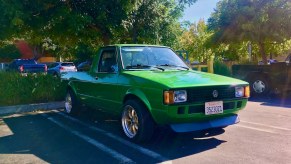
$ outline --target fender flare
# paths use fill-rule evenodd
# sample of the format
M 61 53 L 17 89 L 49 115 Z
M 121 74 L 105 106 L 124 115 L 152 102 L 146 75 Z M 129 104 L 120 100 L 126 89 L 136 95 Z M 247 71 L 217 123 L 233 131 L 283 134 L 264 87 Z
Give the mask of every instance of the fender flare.
M 140 89 L 136 89 L 132 88 L 133 89 L 129 89 L 126 93 L 124 98 L 123 101 L 124 102 L 129 99 L 129 98 L 133 96 L 133 97 L 137 98 L 146 106 L 148 110 L 151 110 L 152 108 L 150 102 L 149 102 L 147 97 L 146 96 Z

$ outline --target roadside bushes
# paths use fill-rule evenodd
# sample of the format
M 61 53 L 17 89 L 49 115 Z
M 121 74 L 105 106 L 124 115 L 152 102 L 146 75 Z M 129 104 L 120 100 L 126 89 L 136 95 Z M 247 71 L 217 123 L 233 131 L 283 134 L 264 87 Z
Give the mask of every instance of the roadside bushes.
M 214 64 L 214 73 L 217 74 L 225 76 L 231 77 L 231 71 L 227 66 L 227 65 L 220 61 L 215 61 Z
M 28 76 L 22 76 L 16 72 L 0 72 L 0 106 L 16 105 L 21 104 L 39 103 L 53 101 L 60 101 L 64 99 L 65 89 L 66 86 L 64 82 L 61 82 L 61 80 L 50 75 L 39 75 L 41 74 L 33 75 L 29 74 Z

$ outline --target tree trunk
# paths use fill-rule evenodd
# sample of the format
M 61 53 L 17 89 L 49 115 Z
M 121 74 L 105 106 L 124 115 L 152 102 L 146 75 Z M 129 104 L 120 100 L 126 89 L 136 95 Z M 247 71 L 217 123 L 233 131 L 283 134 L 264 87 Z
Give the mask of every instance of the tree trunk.
M 137 36 L 138 38 L 137 29 L 137 21 L 135 17 L 134 18 L 133 26 L 132 29 L 133 27 L 132 32 L 132 41 L 135 45 L 137 42 Z
M 135 26 L 134 25 L 133 30 L 132 42 L 135 44 L 137 43 L 137 31 Z
M 41 45 L 36 45 L 35 47 L 34 45 L 33 53 L 35 61 L 36 60 L 40 59 L 44 54 L 44 50 L 42 49 Z
M 262 60 L 264 64 L 267 64 L 267 55 L 265 51 L 265 48 L 264 43 L 260 42 L 259 43 L 258 47 L 259 45 L 259 51 L 262 57 Z
M 109 34 L 105 32 L 105 33 L 102 34 L 102 40 L 104 44 L 105 45 L 109 45 L 110 43 L 110 38 Z

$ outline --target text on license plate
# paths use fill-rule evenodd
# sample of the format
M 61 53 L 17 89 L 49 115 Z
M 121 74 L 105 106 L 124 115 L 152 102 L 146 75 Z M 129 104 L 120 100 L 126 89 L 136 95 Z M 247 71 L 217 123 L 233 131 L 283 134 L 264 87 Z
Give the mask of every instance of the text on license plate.
M 205 114 L 208 115 L 214 114 L 223 113 L 223 101 L 215 101 L 213 102 L 205 102 Z

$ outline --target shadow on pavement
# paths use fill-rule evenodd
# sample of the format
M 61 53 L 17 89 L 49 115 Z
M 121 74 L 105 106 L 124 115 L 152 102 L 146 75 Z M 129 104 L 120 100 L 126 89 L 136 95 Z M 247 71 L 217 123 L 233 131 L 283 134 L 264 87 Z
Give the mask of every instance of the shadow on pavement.
M 150 142 L 138 144 L 141 146 L 158 153 L 172 160 L 176 159 L 181 158 L 213 149 L 228 141 L 216 139 L 215 136 L 222 134 L 226 131 L 223 128 L 211 129 L 201 131 L 186 133 L 177 133 L 173 132 L 170 128 L 166 127 L 156 128 L 155 134 Z M 101 124 L 106 124 L 105 126 L 108 132 L 113 133 L 120 137 L 125 138 L 121 129 L 121 124 L 118 117 L 98 111 L 88 110 L 87 108 L 86 112 L 78 116 L 79 119 L 83 121 L 89 120 L 93 123 L 97 122 Z M 112 120 L 108 122 L 108 120 Z
M 13 134 L 6 136 L 0 136 L 0 154 L 13 154 L 32 154 L 43 161 L 50 163 L 106 163 L 113 159 L 107 154 L 100 154 L 99 150 L 88 143 L 69 133 L 65 130 L 57 126 L 38 114 L 27 115 L 16 117 L 4 118 L 3 121 L 9 128 Z M 168 128 L 158 129 L 152 141 L 148 143 L 140 144 L 142 146 L 160 154 L 172 160 L 188 156 L 215 148 L 227 141 L 219 140 L 213 136 L 224 133 L 224 129 L 202 131 L 191 133 L 182 133 L 178 134 L 173 132 Z M 101 128 L 121 138 L 125 138 L 120 129 L 118 120 L 114 123 L 110 123 L 106 126 L 103 126 L 108 118 L 103 118 L 100 116 L 100 112 L 89 112 L 87 116 L 82 116 L 82 119 L 87 119 L 89 123 L 94 126 L 102 126 Z M 118 141 L 108 138 L 111 141 L 109 147 L 119 145 Z M 138 163 L 149 163 L 150 160 L 140 158 Z M 131 148 L 123 145 L 123 149 L 126 150 Z M 94 136 L 103 135 L 96 133 L 91 134 Z M 97 125 L 95 123 L 96 121 L 102 123 Z M 108 125 L 112 128 L 107 129 Z
M 157 133 L 157 135 L 153 137 L 153 141 L 152 142 L 147 144 L 143 144 L 143 146 L 148 148 L 165 156 L 171 159 L 172 160 L 181 158 L 189 156 L 196 154 L 213 149 L 226 142 L 228 141 L 226 141 L 217 139 L 215 136 L 221 134 L 225 132 L 224 129 L 212 129 L 194 132 L 188 133 L 175 133 L 169 129 L 162 129 L 161 131 Z
M 257 97 L 252 97 L 248 100 L 254 102 L 258 102 L 262 104 L 260 105 L 269 106 L 280 107 L 284 107 L 291 108 L 291 94 L 284 96 L 276 96 L 272 95 L 274 96 Z
M 32 156 L 25 156 L 24 161 L 19 161 L 18 157 L 25 155 L 33 155 L 33 157 L 37 159 L 38 163 L 46 163 L 44 162 L 53 163 L 96 163 L 96 161 L 103 163 L 107 163 L 112 160 L 106 153 L 101 152 L 94 147 L 84 141 L 61 128 L 59 128 L 40 115 L 36 114 L 37 115 L 28 115 L 8 118 L 4 118 L 3 121 L 9 128 L 12 132 L 12 134 L 7 136 L 0 136 L 0 154 L 2 155 L 0 163 L 35 163 L 35 159 L 27 159 Z M 105 157 L 100 159 L 100 156 Z

